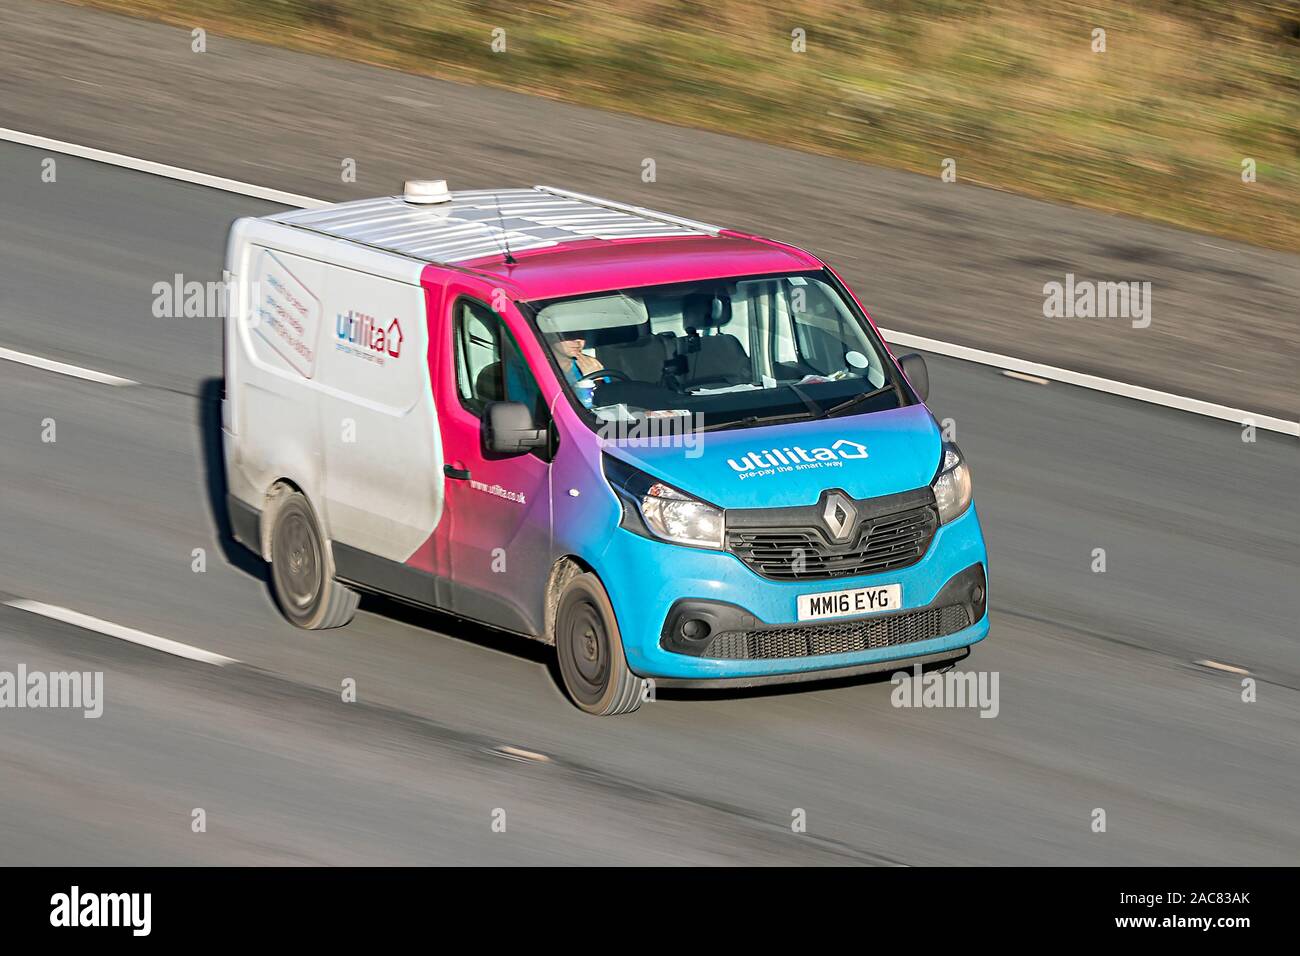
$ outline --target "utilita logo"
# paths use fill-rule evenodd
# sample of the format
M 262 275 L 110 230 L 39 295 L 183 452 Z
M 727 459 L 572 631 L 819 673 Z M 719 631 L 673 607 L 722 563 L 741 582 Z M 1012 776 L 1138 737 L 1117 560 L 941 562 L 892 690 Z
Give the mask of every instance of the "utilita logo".
M 868 455 L 866 446 L 861 443 L 841 438 L 830 445 L 808 449 L 797 446 L 750 451 L 739 460 L 728 458 L 728 463 L 741 479 L 752 477 L 830 467 L 840 467 L 844 460 L 866 459 Z
M 355 347 L 379 354 L 386 354 L 394 358 L 400 357 L 403 335 L 398 319 L 394 318 L 386 329 L 376 317 L 350 310 L 345 314 L 337 314 L 336 329 L 338 339 Z

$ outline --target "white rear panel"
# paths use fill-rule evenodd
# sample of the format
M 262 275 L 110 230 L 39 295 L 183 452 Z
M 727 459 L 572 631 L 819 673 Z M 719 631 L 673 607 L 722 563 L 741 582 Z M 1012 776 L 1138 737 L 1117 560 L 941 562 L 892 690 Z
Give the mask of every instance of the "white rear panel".
M 231 493 L 259 509 L 272 483 L 286 478 L 305 490 L 328 537 L 395 561 L 404 561 L 430 536 L 442 513 L 442 449 L 429 381 L 427 322 L 420 264 L 259 220 L 242 220 L 232 229 L 227 266 L 239 285 L 227 318 L 227 466 Z

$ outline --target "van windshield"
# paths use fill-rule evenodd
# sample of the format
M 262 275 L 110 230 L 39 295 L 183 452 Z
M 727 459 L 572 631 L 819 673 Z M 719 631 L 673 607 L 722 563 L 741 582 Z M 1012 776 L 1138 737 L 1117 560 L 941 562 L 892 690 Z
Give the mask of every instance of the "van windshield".
M 685 417 L 707 429 L 852 414 L 897 407 L 909 401 L 876 335 L 827 272 L 720 280 L 623 290 L 611 293 L 529 303 L 534 324 L 572 400 L 590 412 L 591 424 Z

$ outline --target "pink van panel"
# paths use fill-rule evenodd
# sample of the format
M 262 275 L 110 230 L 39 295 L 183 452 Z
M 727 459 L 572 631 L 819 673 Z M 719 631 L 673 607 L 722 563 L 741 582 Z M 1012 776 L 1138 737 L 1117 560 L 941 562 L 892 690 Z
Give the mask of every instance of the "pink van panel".
M 506 264 L 500 255 L 458 264 L 462 268 L 490 273 L 504 281 L 518 298 L 528 301 L 651 285 L 736 276 L 819 269 L 823 266 L 816 258 L 792 247 L 724 230 L 718 237 L 634 239 L 609 241 L 593 240 L 517 254 L 515 265 Z

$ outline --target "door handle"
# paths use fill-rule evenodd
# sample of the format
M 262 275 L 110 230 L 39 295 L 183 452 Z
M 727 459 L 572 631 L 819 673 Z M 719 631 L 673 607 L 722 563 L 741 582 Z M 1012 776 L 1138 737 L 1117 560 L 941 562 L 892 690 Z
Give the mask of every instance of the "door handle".
M 471 476 L 471 471 L 467 468 L 463 468 L 457 467 L 451 464 L 444 464 L 444 473 L 447 477 L 458 480 L 469 480 Z

